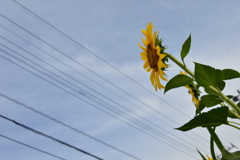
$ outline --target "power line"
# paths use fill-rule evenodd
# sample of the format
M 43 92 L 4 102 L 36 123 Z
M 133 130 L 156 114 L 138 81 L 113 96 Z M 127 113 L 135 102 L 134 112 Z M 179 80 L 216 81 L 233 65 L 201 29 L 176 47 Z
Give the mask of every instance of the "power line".
M 50 153 L 37 148 L 29 145 L 16 140 L 8 137 L 1 134 L 0 135 L 0 136 L 4 138 L 17 143 L 32 149 L 40 152 L 48 155 L 61 160 L 67 160 L 65 159 Z
M 168 137 L 169 134 L 172 135 L 175 137 L 175 135 L 159 125 L 152 122 L 143 117 L 138 114 L 134 112 L 133 112 L 126 107 L 123 106 L 115 102 L 114 103 L 130 112 L 135 115 L 141 117 L 143 119 L 147 122 L 155 126 L 156 127 L 161 128 L 159 129 L 163 130 L 168 133 L 168 135 L 166 135 L 157 131 L 157 133 L 159 133 L 163 136 Z M 33 55 L 29 52 L 18 46 L 4 38 L 5 37 L 0 36 L 15 46 L 26 52 L 30 54 L 42 62 L 43 62 L 48 65 L 59 71 L 65 75 L 69 76 L 53 66 L 46 62 Z M 34 62 L 23 56 L 14 51 L 7 47 L 1 44 L 0 45 L 1 45 L 5 47 L 18 55 L 31 62 L 43 69 L 46 70 L 46 69 L 40 66 Z M 97 99 L 106 104 L 112 107 L 114 106 L 107 104 L 109 103 L 104 102 L 98 98 L 83 90 L 81 90 L 81 93 L 86 94 L 92 96 Z M 69 82 L 58 76 L 54 73 L 50 71 L 47 70 L 47 71 L 61 79 L 79 89 L 80 89 L 79 87 Z M 122 113 L 127 115 L 131 117 L 131 118 L 135 118 L 134 117 L 125 112 L 123 112 L 117 108 L 115 106 L 114 108 Z M 178 137 L 177 142 L 179 139 L 185 141 L 182 138 Z M 188 142 L 184 142 L 191 145 L 193 145 L 192 144 Z M 144 122 L 144 126 L 148 126 L 145 124 Z M 78 82 L 79 82 L 78 80 L 74 79 L 75 80 Z M 140 122 L 141 126 L 143 125 Z M 113 102 L 113 101 L 109 99 L 109 100 Z M 32 66 L 31 68 L 33 68 Z M 71 76 L 70 78 L 72 78 Z
M 17 26 L 34 37 L 42 42 L 47 45 L 59 52 L 59 53 L 63 55 L 74 62 L 87 70 L 96 76 L 100 78 L 113 86 L 121 91 L 134 99 L 140 103 L 151 109 L 165 118 L 173 122 L 178 125 L 179 125 L 177 121 L 176 121 L 171 118 L 170 118 L 157 110 L 149 105 L 140 100 L 131 94 L 127 92 L 121 88 L 116 85 L 112 82 L 108 80 L 102 76 L 93 71 L 79 62 L 69 56 L 55 47 L 45 41 L 32 33 L 16 23 L 11 20 L 5 16 L 1 14 L 0 15 L 1 16 L 5 19 Z
M 156 127 L 161 128 L 159 129 L 163 130 L 168 133 L 167 135 L 158 131 L 153 128 L 149 126 L 144 123 L 143 124 L 141 123 L 131 122 L 134 123 L 136 125 L 148 130 L 149 132 L 152 132 L 153 134 L 158 134 L 162 135 L 159 137 L 165 136 L 163 137 L 167 137 L 171 141 L 173 141 L 173 143 L 178 143 L 188 149 L 193 150 L 190 147 L 180 143 L 180 142 L 177 141 L 181 140 L 191 145 L 194 145 L 188 142 L 179 137 L 176 139 L 175 140 L 169 137 L 169 135 L 173 135 L 175 137 L 177 136 L 175 135 L 159 125 L 155 124 L 143 117 L 135 113 L 130 110 L 128 110 L 125 106 L 125 108 L 133 114 L 140 117 L 149 123 L 155 126 Z M 14 52 L 25 59 L 26 59 L 31 62 L 36 65 L 38 65 L 25 57 L 21 55 L 7 47 L 3 45 L 3 46 L 7 48 L 13 52 Z M 134 117 L 125 112 L 122 111 L 115 107 L 114 107 L 116 110 L 122 113 L 131 117 L 131 118 L 135 118 Z M 67 83 L 69 83 L 75 87 L 79 89 L 80 89 L 79 87 L 74 85 L 69 82 Z M 108 103 L 101 101 L 102 102 L 112 107 L 114 106 L 108 104 Z M 82 91 L 88 95 L 93 96 L 85 91 Z M 50 73 L 55 75 L 56 76 L 55 74 L 49 71 Z M 14 57 L 10 54 L 8 54 L 8 55 Z M 35 68 L 31 66 L 30 66 L 30 68 Z M 40 66 L 41 68 L 45 70 L 44 68 Z M 97 97 L 93 97 L 95 98 L 99 100 Z M 113 112 L 117 114 L 119 114 L 114 111 Z M 118 105 L 121 107 L 124 107 L 120 105 Z M 131 120 L 127 118 L 129 121 Z M 149 129 L 153 129 L 149 131 Z M 153 133 L 153 132 L 154 131 L 156 133 Z M 59 78 L 63 79 L 60 77 L 59 77 Z M 2 45 L 1 43 L 0 45 Z M 26 52 L 28 51 L 26 51 L 24 50 Z M 15 56 L 14 58 L 16 58 Z M 74 91 L 76 91 L 75 89 Z M 109 107 L 108 109 L 110 109 Z M 21 49 L 23 50 L 22 48 Z M 88 99 L 88 96 L 87 97 Z
M 17 104 L 34 112 L 43 116 L 44 117 L 49 119 L 70 129 L 76 131 L 76 132 L 86 136 L 98 142 L 100 142 L 100 143 L 109 147 L 126 155 L 134 159 L 139 160 L 140 160 L 140 159 L 132 155 L 113 146 L 94 137 L 89 135 L 90 134 L 87 134 L 82 131 L 80 131 L 80 130 L 73 127 L 50 116 L 37 110 L 22 103 L 5 95 L 0 93 L 0 97 L 1 96 Z
M 62 31 L 42 18 L 26 7 L 20 3 L 15 0 L 12 1 L 19 6 L 25 11 L 29 14 L 33 16 L 33 17 L 37 19 L 42 23 L 44 24 L 51 29 L 61 36 L 63 37 L 70 42 L 79 48 L 80 47 L 89 53 L 98 58 L 96 59 L 99 60 L 104 64 L 129 80 L 139 87 L 143 89 L 155 97 L 161 100 L 165 103 L 167 104 L 175 110 L 179 112 L 183 115 L 188 118 L 192 118 L 191 117 L 176 107 L 172 105 L 163 99 L 157 96 L 150 91 L 142 85 L 138 83 L 138 82 L 134 80 L 118 69 L 93 52 L 66 34 Z
M 87 76 L 80 73 L 80 72 L 75 69 L 71 67 L 65 63 L 59 60 L 53 56 L 46 52 L 40 48 L 36 46 L 30 42 L 24 39 L 15 33 L 11 31 L 5 27 L 1 25 L 0 26 L 3 28 L 14 35 L 31 45 L 38 49 L 39 50 L 53 58 L 62 64 L 65 64 L 63 65 L 67 66 L 83 76 L 85 77 Z M 122 107 L 128 110 L 129 112 L 128 108 L 125 107 L 115 102 L 111 99 L 105 96 L 93 89 L 84 84 L 72 77 L 70 77 L 72 79 L 84 86 L 97 93 L 105 98 L 121 107 Z M 43 61 L 37 57 L 29 52 L 18 46 L 17 47 L 38 59 L 38 60 Z M 144 110 L 142 110 L 146 113 L 151 114 L 151 116 L 160 120 L 159 118 Z M 5 38 L 1 36 L 4 39 L 15 46 L 17 45 L 15 44 L 14 44 Z M 116 95 L 115 93 L 106 88 L 107 87 L 102 86 L 103 87 L 112 93 Z M 199 140 L 192 137 L 191 138 L 199 142 L 200 143 L 202 143 L 202 141 L 199 141 Z M 89 79 L 96 83 L 101 86 L 102 85 L 98 83 L 97 82 L 92 80 L 93 79 Z M 50 66 L 59 71 L 59 69 L 57 69 L 51 65 Z M 130 104 L 134 105 L 136 108 L 137 106 L 130 102 Z M 60 71 L 62 73 L 65 75 L 66 75 L 64 72 Z M 123 98 L 118 95 L 117 96 L 121 98 Z M 85 95 L 84 93 L 80 92 L 81 93 L 84 95 Z M 49 64 L 50 63 L 46 64 L 49 65 Z M 90 78 L 88 77 L 87 77 L 88 79 Z M 153 123 L 151 122 L 150 122 L 151 124 Z M 157 125 L 155 124 L 154 124 L 155 126 Z M 66 76 L 68 76 L 69 78 L 69 75 Z M 134 111 L 133 113 L 135 114 Z M 46 63 L 45 61 L 44 63 Z M 127 102 L 129 102 L 128 100 Z M 164 128 L 163 130 L 165 130 Z M 158 126 L 159 128 L 159 125 Z
M 115 118 L 132 127 L 138 130 L 139 131 L 144 133 L 153 138 L 170 146 L 181 152 L 182 152 L 192 157 L 193 157 L 193 156 L 189 154 L 189 153 L 184 150 L 177 148 L 176 145 L 174 145 L 168 142 L 169 140 L 164 139 L 160 139 L 157 137 L 147 132 L 142 129 L 137 127 L 122 119 L 102 109 L 102 108 L 95 105 L 85 100 L 78 96 L 77 96 L 74 94 L 61 87 L 46 79 L 42 77 L 20 65 L 5 57 L 1 55 L 0 56 L 1 57 L 6 60 L 10 62 L 27 71 L 44 80 L 58 88 L 79 99 L 92 106 Z M 6 52 L 4 51 L 2 50 L 2 52 Z
M 94 158 L 99 160 L 103 160 L 103 159 L 96 156 L 90 153 L 76 147 L 60 140 L 48 135 L 34 129 L 20 123 L 16 121 L 6 117 L 0 114 L 0 117 L 4 119 L 12 122 L 19 126 L 20 126 L 35 133 L 47 138 L 48 138 L 61 144 L 76 150 L 82 153 L 90 156 Z
M 150 132 L 154 134 L 159 134 L 160 137 L 164 136 L 168 138 L 169 141 L 172 141 L 172 143 L 176 143 L 181 145 L 182 146 L 191 150 L 193 149 L 191 148 L 188 146 L 187 146 L 184 144 L 177 142 L 179 141 L 177 140 L 182 138 L 175 139 L 175 140 L 171 138 L 167 135 L 160 132 L 149 126 L 147 126 L 148 128 L 146 128 L 145 122 L 144 124 L 141 123 L 139 124 L 135 122 L 132 122 L 134 124 L 141 127 L 142 128 L 148 130 L 148 132 Z M 13 57 L 18 60 L 22 62 L 22 61 L 8 53 L 9 56 Z M 116 109 L 122 113 L 125 114 L 127 114 L 121 111 L 117 108 L 114 109 Z M 30 68 L 35 69 L 36 69 L 35 67 L 31 66 L 30 67 Z M 174 137 L 175 135 L 169 132 L 168 133 L 173 135 Z M 130 119 L 128 117 L 127 120 L 129 120 L 131 123 Z M 117 114 L 119 114 L 114 111 L 113 112 Z M 113 109 L 109 108 L 107 108 L 111 110 Z M 148 129 L 151 128 L 149 129 L 153 129 L 151 130 Z M 152 130 L 153 130 L 155 131 L 153 132 Z M 132 115 L 131 117 L 133 118 Z M 182 140 L 184 141 L 183 138 Z M 63 85 L 65 85 L 64 83 Z
M 96 59 L 99 60 L 109 67 L 115 71 L 119 74 L 122 75 L 129 80 L 139 87 L 146 91 L 152 95 L 156 98 L 159 99 L 165 103 L 176 111 L 180 112 L 183 115 L 188 118 L 192 118 L 189 116 L 185 114 L 187 113 L 182 112 L 182 111 L 165 100 L 154 94 L 145 87 L 118 69 L 106 61 L 90 50 L 72 38 L 60 30 L 56 27 L 51 24 L 39 16 L 20 3 L 15 0 L 12 1 L 19 6 L 25 11 L 41 22 L 43 23 L 51 29 L 79 48 L 80 47 L 82 48 L 94 56 L 98 58 Z M 143 104 L 157 113 L 169 120 L 179 125 L 177 122 L 163 114 L 154 108 L 141 101 L 127 92 L 123 90 L 117 86 L 101 76 L 95 73 L 91 72 L 92 71 L 84 66 L 84 68 L 88 70 L 92 73 L 100 78 L 101 78 L 107 82 L 123 92 L 128 95 L 135 99 L 139 102 Z M 38 38 L 34 35 L 20 26 L 10 20 L 13 23 L 24 30 L 38 39 L 42 41 L 42 40 Z M 59 52 L 69 58 L 78 64 L 83 67 L 81 64 L 65 54 L 61 52 Z M 209 141 L 205 139 L 201 136 L 197 134 L 193 133 L 196 137 L 197 136 L 207 142 Z M 2 15 L 4 17 L 9 20 L 9 19 Z M 50 45 L 52 47 L 55 49 L 54 47 Z

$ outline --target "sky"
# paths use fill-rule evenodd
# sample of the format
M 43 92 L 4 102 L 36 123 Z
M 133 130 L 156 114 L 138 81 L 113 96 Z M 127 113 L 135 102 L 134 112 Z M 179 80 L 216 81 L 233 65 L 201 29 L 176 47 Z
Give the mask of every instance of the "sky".
M 192 159 L 201 159 L 196 149 L 205 155 L 210 154 L 209 147 L 209 134 L 205 128 L 197 128 L 187 132 L 183 132 L 173 129 L 181 126 L 194 117 L 195 109 L 187 90 L 183 87 L 172 90 L 165 94 L 163 90 L 155 91 L 150 82 L 148 72 L 144 71 L 143 64 L 139 54 L 141 50 L 138 44 L 144 36 L 141 31 L 151 21 L 167 48 L 167 52 L 179 58 L 182 45 L 190 34 L 192 38 L 191 50 L 185 61 L 188 67 L 193 71 L 195 62 L 212 66 L 219 69 L 231 68 L 239 71 L 240 47 L 240 27 L 239 0 L 228 1 L 218 0 L 207 1 L 173 0 L 128 1 L 92 0 L 87 1 L 67 0 L 0 0 L 0 108 L 1 112 L 0 127 L 0 159 L 49 160 L 56 159 L 79 160 L 92 160 L 98 157 L 105 160 L 127 160 Z M 240 148 L 239 130 L 225 126 L 219 126 L 216 131 L 226 148 L 231 147 L 231 143 Z M 223 92 L 228 95 L 236 95 L 239 88 L 239 79 L 229 81 Z M 169 80 L 181 71 L 173 62 L 169 61 L 169 67 L 166 73 Z M 37 133 L 18 125 L 11 120 L 50 136 L 50 138 Z M 33 149 L 16 142 L 23 143 L 41 150 L 45 153 Z M 92 155 L 85 154 L 76 149 L 78 148 Z M 58 141 L 66 143 L 72 147 L 64 145 Z M 216 154 L 220 153 L 216 148 Z M 236 151 L 234 147 L 231 152 Z

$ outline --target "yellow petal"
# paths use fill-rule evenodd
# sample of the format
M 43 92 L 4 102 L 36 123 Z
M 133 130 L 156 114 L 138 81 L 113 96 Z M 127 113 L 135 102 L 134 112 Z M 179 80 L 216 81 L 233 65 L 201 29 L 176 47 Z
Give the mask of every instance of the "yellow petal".
M 142 41 L 145 46 L 147 46 L 147 40 L 145 41 L 143 37 L 142 40 Z
M 140 45 L 140 43 L 138 43 L 138 46 L 144 51 L 146 51 L 146 48 L 145 48 Z
M 167 81 L 168 81 L 164 76 L 165 73 L 160 69 L 159 69 L 158 73 L 161 79 Z
M 158 64 L 159 71 L 161 68 L 165 68 L 169 67 L 165 64 L 159 59 Z
M 141 59 L 145 61 L 148 61 L 147 56 L 142 56 Z
M 144 69 L 146 69 L 150 67 L 148 62 L 145 62 L 143 66 Z
M 165 88 L 160 82 L 159 76 L 157 76 L 157 81 L 158 89 L 164 89 Z
M 158 31 L 154 32 L 152 39 L 153 37 L 153 46 L 155 46 L 155 44 L 156 36 L 158 32 L 156 32 Z
M 147 53 L 145 52 L 141 52 L 140 55 L 143 56 L 147 56 Z
M 153 69 L 150 76 L 150 80 L 153 86 L 154 86 L 155 78 L 155 71 Z
M 145 71 L 149 72 L 153 69 L 149 66 L 149 68 Z
M 161 60 L 167 56 L 166 54 L 159 54 Z
M 157 54 L 160 55 L 161 48 L 158 46 L 156 46 Z

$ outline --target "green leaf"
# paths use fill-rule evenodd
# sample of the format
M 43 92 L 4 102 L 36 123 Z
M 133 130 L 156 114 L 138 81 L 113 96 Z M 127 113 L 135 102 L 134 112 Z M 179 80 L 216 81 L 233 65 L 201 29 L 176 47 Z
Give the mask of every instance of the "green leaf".
M 223 102 L 223 101 L 219 96 L 213 95 L 205 95 L 201 97 L 202 104 L 203 102 L 205 106 L 210 107 L 214 106 Z
M 165 87 L 164 93 L 165 93 L 169 90 L 175 88 L 176 88 L 187 85 L 192 82 L 193 82 L 193 79 L 188 76 L 181 74 L 178 75 L 174 77 L 170 80 L 168 82 Z
M 218 84 L 218 88 L 222 91 L 225 87 L 226 83 L 224 81 L 220 81 Z
M 197 150 L 198 152 L 203 159 L 203 160 L 207 160 L 198 149 Z
M 213 68 L 213 67 L 201 64 L 195 62 L 195 79 L 198 83 L 199 85 L 204 87 L 209 86 L 211 86 L 218 87 L 218 83 L 222 81 L 223 79 L 223 72 L 221 70 Z
M 184 64 L 184 59 L 187 55 L 189 52 L 191 45 L 191 34 L 190 34 L 186 41 L 184 43 L 182 47 L 181 54 L 181 58 Z
M 222 70 L 224 74 L 223 77 L 224 80 L 228 80 L 236 78 L 240 78 L 240 73 L 238 71 L 231 69 L 225 69 L 223 70 Z
M 231 153 L 229 152 L 225 149 L 221 151 L 222 153 L 222 159 L 227 160 L 240 160 L 240 151 L 238 151 Z
M 209 127 L 218 126 L 222 124 L 228 124 L 227 118 L 228 112 L 228 107 L 221 107 L 213 109 L 208 112 L 203 113 L 194 117 L 194 118 L 184 125 L 176 129 L 183 131 L 187 131 L 197 127 Z

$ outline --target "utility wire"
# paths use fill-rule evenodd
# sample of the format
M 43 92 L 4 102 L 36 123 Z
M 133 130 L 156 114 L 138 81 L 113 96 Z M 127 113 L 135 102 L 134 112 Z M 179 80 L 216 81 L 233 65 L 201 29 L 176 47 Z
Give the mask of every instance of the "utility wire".
M 0 135 L 0 136 L 4 138 L 17 143 L 27 147 L 35 150 L 48 155 L 61 160 L 67 160 L 65 159 L 60 157 L 52 154 L 50 153 L 37 148 L 29 145 L 16 140 L 8 137 L 1 134 Z
M 49 119 L 70 129 L 76 131 L 76 132 L 88 137 L 98 142 L 111 148 L 124 154 L 125 155 L 126 155 L 134 159 L 139 160 L 140 160 L 140 159 L 134 156 L 111 145 L 96 138 L 86 133 L 63 122 L 62 122 L 59 120 L 50 116 L 35 109 L 20 102 L 5 95 L 0 93 L 0 97 L 1 96 L 17 104 L 34 112 L 43 116 L 44 117 Z
M 26 7 L 20 3 L 15 0 L 12 1 L 19 6 L 25 11 L 29 14 L 33 16 L 33 17 L 37 19 L 42 23 L 44 24 L 59 35 L 79 48 L 80 47 L 89 53 L 98 58 L 96 59 L 99 60 L 104 64 L 129 80 L 139 87 L 143 89 L 155 97 L 161 100 L 165 103 L 169 105 L 170 107 L 179 112 L 183 115 L 188 118 L 192 118 L 190 116 L 180 110 L 176 107 L 172 105 L 163 99 L 159 97 L 154 94 L 148 89 L 130 77 L 128 76 L 124 73 L 112 65 L 102 58 L 100 57 L 96 54 L 69 36 L 62 31 L 42 18 Z
M 11 31 L 5 27 L 1 25 L 0 26 L 6 30 L 17 37 L 24 41 L 33 46 L 39 50 L 46 54 L 52 58 L 56 60 L 62 64 L 72 69 L 81 75 L 95 83 L 99 86 L 100 86 L 109 91 L 115 95 L 117 95 L 117 97 L 122 99 L 126 101 L 132 105 L 138 108 L 139 107 L 129 101 L 120 96 L 116 94 L 99 83 L 91 79 L 77 70 L 73 68 L 65 63 L 59 60 L 50 54 L 40 48 L 28 41 L 21 37 L 15 33 Z M 72 79 L 76 81 L 87 88 L 89 88 L 91 90 L 93 90 L 93 89 L 75 79 L 76 78 L 70 77 Z M 103 95 L 95 90 L 94 91 L 97 93 L 116 104 L 117 103 L 113 101 L 109 98 Z M 159 118 L 152 114 L 144 110 L 141 110 L 144 112 L 149 114 L 153 117 L 159 120 L 160 120 Z M 16 47 L 21 48 L 19 49 L 23 50 L 38 59 L 40 59 L 39 58 L 32 54 L 22 48 L 18 46 Z M 202 141 L 191 136 L 188 136 L 191 138 L 195 140 L 204 145 Z M 5 38 L 1 36 L 2 38 L 15 46 L 17 45 L 15 44 L 14 44 Z M 128 110 L 127 108 L 121 105 L 117 104 L 118 105 Z M 65 76 L 66 74 L 61 71 L 59 72 L 63 73 Z M 79 92 L 83 94 L 85 93 L 81 92 Z M 68 75 L 67 75 L 68 77 L 70 76 Z M 165 122 L 164 122 L 164 123 L 168 124 Z M 55 66 L 54 68 L 56 69 Z M 58 68 L 57 70 L 59 71 Z M 41 59 L 40 61 L 42 61 Z M 44 63 L 46 63 L 45 61 Z M 163 130 L 165 130 L 164 128 Z
M 76 147 L 60 140 L 48 135 L 34 129 L 20 123 L 16 121 L 6 117 L 0 114 L 0 117 L 11 122 L 16 124 L 17 125 L 22 127 L 35 133 L 47 138 L 57 142 L 61 144 L 76 150 L 82 153 L 90 156 L 94 158 L 99 160 L 103 160 L 103 159 L 96 156 L 90 153 Z
M 108 80 L 102 76 L 96 73 L 90 69 L 74 59 L 69 56 L 55 47 L 48 43 L 32 33 L 16 23 L 11 20 L 5 16 L 1 14 L 0 15 L 1 16 L 5 19 L 17 26 L 34 37 L 44 43 L 57 51 L 61 54 L 63 55 L 74 62 L 87 70 L 96 76 L 102 79 L 113 86 L 121 91 L 134 99 L 140 103 L 146 106 L 151 109 L 165 118 L 178 125 L 179 125 L 178 122 L 158 111 L 158 110 L 154 108 L 142 101 L 137 98 L 131 94 L 119 87 L 112 82 Z
M 1 55 L 0 56 L 1 57 L 6 60 L 10 62 L 27 71 L 33 74 L 41 79 L 46 81 L 51 84 L 60 89 L 77 98 L 94 107 L 113 117 L 134 128 L 143 133 L 144 133 L 153 138 L 170 146 L 177 150 L 186 154 L 192 157 L 194 157 L 187 152 L 181 148 L 182 149 L 177 148 L 176 145 L 174 145 L 170 143 L 166 140 L 165 141 L 143 130 L 142 129 L 135 126 L 112 114 L 102 109 L 102 108 L 95 105 L 87 101 L 76 95 L 61 87 L 48 80 L 47 79 L 40 76 L 26 68 Z M 2 52 L 6 52 L 7 54 L 7 52 L 2 50 Z
M 175 135 L 159 125 L 150 121 L 142 116 L 132 111 L 126 107 L 115 102 L 108 98 L 109 97 L 104 96 L 100 93 L 95 90 L 92 89 L 85 85 L 84 86 L 92 90 L 100 95 L 104 97 L 115 104 L 123 108 L 129 112 L 130 112 L 134 115 L 141 118 L 152 125 L 153 125 L 158 128 L 159 128 L 164 131 L 168 133 L 169 134 L 167 135 L 160 133 L 162 135 L 168 137 L 168 135 L 169 135 L 173 135 L 175 138 Z M 8 49 L 27 60 L 41 68 L 47 71 L 68 83 L 77 88 L 80 89 L 82 94 L 86 96 L 87 95 L 93 97 L 106 104 L 112 107 L 114 107 L 105 102 L 91 94 L 86 91 L 83 90 L 77 86 L 66 80 L 60 77 L 54 73 L 40 66 L 34 62 L 12 50 L 4 45 L 3 46 L 0 42 L 0 46 L 1 45 Z M 43 62 L 51 67 L 52 67 L 63 74 L 80 83 L 83 85 L 83 84 L 76 79 L 63 72 L 55 67 L 39 58 L 22 48 L 11 42 L 5 38 L 1 36 L 0 37 L 5 39 L 6 40 L 10 43 L 24 51 L 33 56 L 42 62 Z M 123 112 L 117 108 L 115 106 L 114 108 L 122 113 L 131 117 L 134 118 L 134 117 L 125 112 Z M 184 141 L 186 141 L 179 137 L 176 139 L 179 139 Z M 194 145 L 188 142 L 184 142 L 192 145 Z M 140 124 L 142 125 L 141 122 Z
M 164 136 L 168 138 L 170 142 L 171 140 L 174 144 L 175 143 L 182 145 L 182 146 L 191 150 L 193 149 L 191 148 L 190 147 L 183 144 L 177 141 L 180 139 L 184 141 L 182 138 L 178 137 L 178 139 L 177 140 L 175 140 L 169 137 L 169 136 L 158 131 L 156 129 L 149 126 L 148 125 L 146 129 L 146 125 L 144 122 L 143 124 L 141 123 L 131 122 L 134 123 L 136 125 L 141 127 L 147 130 L 150 132 L 152 132 L 154 134 L 159 134 L 160 137 Z M 161 127 L 161 129 L 165 130 L 167 132 L 175 137 L 175 135 L 174 134 L 167 131 Z M 114 108 L 124 114 L 128 115 L 128 114 L 121 111 L 117 108 Z M 160 126 L 155 124 L 155 126 L 160 127 Z M 35 68 L 32 66 L 30 66 L 30 68 Z M 11 56 L 13 55 L 9 54 L 7 55 Z M 131 121 L 128 117 L 127 119 L 130 121 Z M 187 143 L 188 143 L 191 145 L 189 142 L 184 142 Z M 117 114 L 119 114 L 115 112 L 115 111 L 113 112 Z M 153 130 L 151 130 L 149 131 L 149 128 Z M 135 117 L 130 116 L 133 118 Z M 148 119 L 147 121 L 149 122 Z M 23 57 L 22 55 L 21 57 Z M 75 87 L 77 87 L 76 85 Z
M 60 35 L 79 48 L 80 47 L 96 57 L 97 57 L 97 60 L 99 60 L 109 67 L 114 70 L 119 74 L 122 75 L 129 80 L 139 87 L 146 91 L 152 95 L 156 98 L 159 99 L 165 103 L 176 111 L 180 112 L 183 115 L 188 118 L 192 118 L 190 116 L 183 112 L 179 109 L 163 99 L 161 97 L 157 96 L 154 94 L 148 89 L 124 73 L 106 61 L 90 50 L 72 38 L 45 20 L 30 10 L 26 7 L 21 4 L 15 0 L 12 1 L 19 6 L 25 11 L 34 17 L 54 31 Z M 145 104 L 146 105 L 153 110 L 159 114 L 163 116 L 169 120 L 173 122 L 173 121 L 173 120 L 169 118 L 149 105 Z M 129 95 L 129 94 L 109 81 L 100 76 L 100 78 L 101 78 L 120 90 Z M 197 134 L 193 134 L 196 136 L 197 136 L 207 142 L 209 141 L 205 139 L 201 136 Z M 137 100 L 142 103 L 144 102 Z M 70 58 L 71 60 L 76 61 L 74 60 Z M 131 97 L 136 98 L 134 97 L 130 95 Z M 175 124 L 177 122 L 175 121 L 174 121 Z M 68 55 L 67 57 L 69 58 Z

